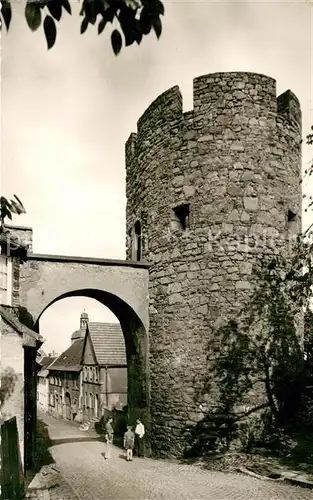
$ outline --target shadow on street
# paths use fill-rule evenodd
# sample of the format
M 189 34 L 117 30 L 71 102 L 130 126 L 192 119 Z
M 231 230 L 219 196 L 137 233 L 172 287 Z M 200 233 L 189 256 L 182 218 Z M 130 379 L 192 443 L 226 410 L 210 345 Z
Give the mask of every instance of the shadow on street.
M 100 441 L 101 441 L 100 437 L 97 437 L 89 436 L 87 437 L 73 437 L 58 439 L 51 439 L 51 445 L 49 446 L 55 446 L 67 443 L 81 442 Z

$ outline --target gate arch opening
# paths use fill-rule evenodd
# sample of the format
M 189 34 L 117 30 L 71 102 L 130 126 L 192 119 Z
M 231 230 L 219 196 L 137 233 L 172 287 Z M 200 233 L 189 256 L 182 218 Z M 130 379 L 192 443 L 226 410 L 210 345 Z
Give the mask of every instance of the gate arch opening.
M 35 324 L 34 329 L 39 333 L 39 321 L 44 312 L 53 304 L 63 299 L 73 297 L 87 297 L 96 300 L 111 311 L 119 321 L 123 334 L 125 343 L 127 366 L 127 395 L 128 417 L 130 422 L 134 422 L 137 417 L 141 417 L 146 425 L 148 443 L 149 443 L 150 415 L 150 388 L 149 365 L 149 346 L 147 330 L 142 321 L 134 310 L 126 302 L 116 295 L 103 290 L 87 288 L 86 289 L 74 290 L 56 297 L 46 305 L 35 320 Z M 97 412 L 99 411 L 97 404 Z

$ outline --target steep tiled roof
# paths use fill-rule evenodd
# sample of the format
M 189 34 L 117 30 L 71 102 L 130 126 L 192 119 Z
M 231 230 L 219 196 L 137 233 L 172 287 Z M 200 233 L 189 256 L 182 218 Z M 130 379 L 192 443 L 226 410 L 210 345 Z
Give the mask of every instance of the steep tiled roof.
M 41 359 L 40 364 L 42 367 L 42 369 L 45 369 L 56 360 L 56 357 L 52 357 L 46 356 Z
M 56 359 L 48 368 L 49 370 L 68 371 L 81 371 L 81 364 L 83 351 L 84 339 L 79 339 L 74 342 L 68 349 L 61 354 Z
M 86 337 L 85 336 L 86 331 L 86 327 L 83 327 L 78 330 L 74 331 L 71 337 L 71 340 L 76 340 L 82 338 Z
M 119 323 L 102 323 L 90 322 L 88 326 L 96 357 L 99 365 L 126 365 L 126 351 L 123 333 Z

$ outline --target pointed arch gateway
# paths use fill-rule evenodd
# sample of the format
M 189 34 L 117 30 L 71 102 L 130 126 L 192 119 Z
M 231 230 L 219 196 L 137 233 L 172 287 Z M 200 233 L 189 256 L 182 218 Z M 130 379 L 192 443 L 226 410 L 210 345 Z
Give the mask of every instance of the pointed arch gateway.
M 20 268 L 20 302 L 32 315 L 35 322 L 34 330 L 39 331 L 39 320 L 44 311 L 51 305 L 62 299 L 77 296 L 83 296 L 94 299 L 110 309 L 119 321 L 124 335 L 127 363 L 128 394 L 127 395 L 129 419 L 133 420 L 140 415 L 146 424 L 148 439 L 150 426 L 150 384 L 149 361 L 148 316 L 148 265 L 142 262 L 120 261 L 115 261 L 38 255 L 32 254 Z

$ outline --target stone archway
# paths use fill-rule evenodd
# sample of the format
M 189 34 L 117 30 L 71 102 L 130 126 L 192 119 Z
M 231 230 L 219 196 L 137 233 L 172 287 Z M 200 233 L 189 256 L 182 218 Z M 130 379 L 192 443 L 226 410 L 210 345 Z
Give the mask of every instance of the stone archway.
M 49 303 L 45 307 L 36 318 L 34 329 L 39 331 L 39 322 L 40 318 L 50 305 L 62 299 L 77 296 L 83 296 L 94 299 L 110 309 L 119 321 L 123 332 L 125 342 L 127 362 L 127 368 L 128 392 L 127 396 L 128 404 L 128 417 L 131 422 L 135 422 L 135 420 L 139 415 L 145 423 L 147 434 L 147 440 L 149 446 L 150 424 L 150 385 L 149 362 L 149 341 L 147 331 L 143 323 L 134 310 L 123 300 L 119 297 L 103 290 L 87 289 L 74 290 L 60 296 L 56 297 Z M 67 403 L 64 399 L 64 415 L 67 419 Z

